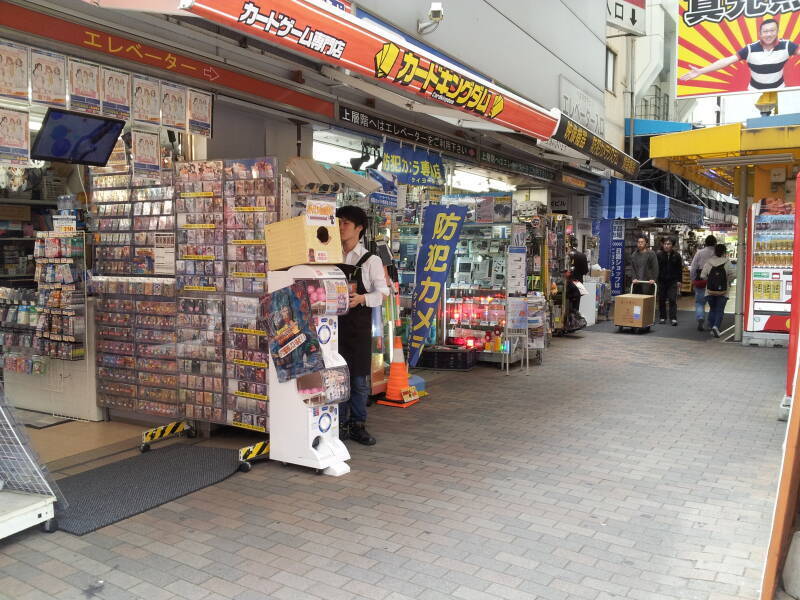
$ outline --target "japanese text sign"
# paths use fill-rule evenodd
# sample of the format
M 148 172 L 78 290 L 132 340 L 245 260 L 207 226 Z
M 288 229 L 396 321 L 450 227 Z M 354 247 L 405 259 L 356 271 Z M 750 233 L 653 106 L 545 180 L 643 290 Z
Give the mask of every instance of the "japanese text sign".
M 624 293 L 624 272 L 625 268 L 624 261 L 624 247 L 625 225 L 623 220 L 613 220 L 612 224 L 610 250 L 610 279 L 612 295 L 619 295 Z
M 487 81 L 469 74 L 455 66 L 408 45 L 405 39 L 386 30 L 377 31 L 359 18 L 343 12 L 325 10 L 309 0 L 273 0 L 262 7 L 248 0 L 181 0 L 181 8 L 214 22 L 323 62 L 347 69 L 369 79 L 382 81 L 451 108 L 494 122 L 538 139 L 549 139 L 558 121 L 550 112 Z
M 364 111 L 359 108 L 351 107 L 339 104 L 339 120 L 382 134 L 415 144 L 423 145 L 443 153 L 475 159 L 477 155 L 476 147 L 444 137 L 438 134 L 399 122 L 387 119 Z
M 734 93 L 771 91 L 800 86 L 800 74 L 798 36 L 800 32 L 800 2 L 792 0 L 680 0 L 678 4 L 677 97 L 715 96 Z
M 640 163 L 562 113 L 556 132 L 552 135 L 554 139 L 615 170 L 629 177 L 635 176 L 639 168 Z
M 441 156 L 437 154 L 429 152 L 423 148 L 415 148 L 387 140 L 383 145 L 383 155 L 382 170 L 397 176 L 397 183 L 422 186 L 443 186 L 445 171 Z
M 436 319 L 446 279 L 454 258 L 456 248 L 467 211 L 466 207 L 435 205 L 429 205 L 424 209 L 421 240 L 417 257 L 416 276 L 416 283 L 412 298 L 412 326 L 409 338 L 409 366 L 416 366 L 423 346 Z
M 71 22 L 21 6 L 0 0 L 0 26 L 45 38 L 53 42 L 60 42 L 79 49 L 76 55 L 85 56 L 89 53 L 112 56 L 116 59 L 153 67 L 161 71 L 196 80 L 200 86 L 210 85 L 216 88 L 228 88 L 296 107 L 329 117 L 333 117 L 333 104 L 328 101 L 232 70 L 154 46 L 148 45 L 98 29 Z M 46 76 L 44 83 L 37 80 L 33 95 L 34 102 L 64 106 L 66 102 L 64 94 L 47 93 L 49 81 Z M 0 84 L 0 95 L 22 99 L 27 98 L 27 84 L 19 84 L 10 90 Z M 34 58 L 42 63 L 46 74 L 46 59 L 55 60 L 56 54 L 49 57 L 34 49 L 31 55 L 31 69 L 35 68 Z M 108 89 L 104 88 L 107 101 L 123 105 L 125 114 L 130 110 L 128 94 L 116 94 L 121 97 L 115 100 L 108 99 Z M 57 65 L 50 64 L 54 83 L 57 67 L 63 75 L 66 71 Z M 112 79 L 112 84 L 118 88 L 127 82 Z M 106 77 L 103 84 L 109 84 Z

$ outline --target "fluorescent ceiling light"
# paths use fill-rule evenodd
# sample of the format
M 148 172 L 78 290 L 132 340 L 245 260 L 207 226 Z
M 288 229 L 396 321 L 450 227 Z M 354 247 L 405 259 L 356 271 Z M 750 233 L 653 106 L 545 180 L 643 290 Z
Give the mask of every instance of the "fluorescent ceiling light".
M 85 3 L 106 9 L 119 10 L 125 10 L 143 12 L 149 12 L 165 14 L 172 14 L 176 15 L 185 14 L 185 12 L 178 9 L 176 0 L 81 0 Z
M 719 167 L 742 166 L 761 164 L 774 164 L 794 162 L 795 158 L 792 153 L 782 153 L 780 154 L 748 155 L 714 158 L 699 159 L 698 164 L 704 167 Z

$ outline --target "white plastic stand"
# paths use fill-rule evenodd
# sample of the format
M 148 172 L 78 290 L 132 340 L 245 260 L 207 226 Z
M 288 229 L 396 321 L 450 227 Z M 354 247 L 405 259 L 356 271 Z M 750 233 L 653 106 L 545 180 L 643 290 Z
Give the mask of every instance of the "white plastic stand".
M 309 467 L 327 475 L 340 476 L 350 472 L 350 467 L 345 461 L 350 459 L 349 451 L 339 438 L 339 408 L 337 404 L 307 406 L 298 392 L 296 380 L 291 380 L 281 383 L 278 379 L 274 363 L 270 355 L 269 382 L 270 448 L 269 456 L 271 460 Z M 290 285 L 297 279 L 315 279 L 344 278 L 343 274 L 337 267 L 301 265 L 285 271 L 272 271 L 268 273 L 268 288 L 271 292 Z M 338 355 L 338 341 L 334 338 L 328 343 L 337 345 L 328 349 Z M 325 316 L 328 326 L 338 318 L 334 316 Z

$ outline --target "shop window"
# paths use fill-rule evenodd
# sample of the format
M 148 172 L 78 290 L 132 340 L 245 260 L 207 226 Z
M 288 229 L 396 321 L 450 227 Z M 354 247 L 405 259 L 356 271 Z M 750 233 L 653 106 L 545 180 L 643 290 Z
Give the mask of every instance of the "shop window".
M 612 93 L 615 93 L 615 88 L 616 66 L 617 54 L 607 46 L 606 51 L 605 85 L 606 90 Z

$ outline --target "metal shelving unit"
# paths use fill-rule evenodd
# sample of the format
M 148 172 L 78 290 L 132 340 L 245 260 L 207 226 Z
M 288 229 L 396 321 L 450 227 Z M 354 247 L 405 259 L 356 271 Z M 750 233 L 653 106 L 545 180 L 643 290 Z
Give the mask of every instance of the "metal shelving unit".
M 4 538 L 39 524 L 45 532 L 55 531 L 57 524 L 54 515 L 54 505 L 58 498 L 57 488 L 40 465 L 21 424 L 17 422 L 10 406 L 6 403 L 5 396 L 0 387 L 0 481 L 2 485 L 0 492 L 0 538 Z

